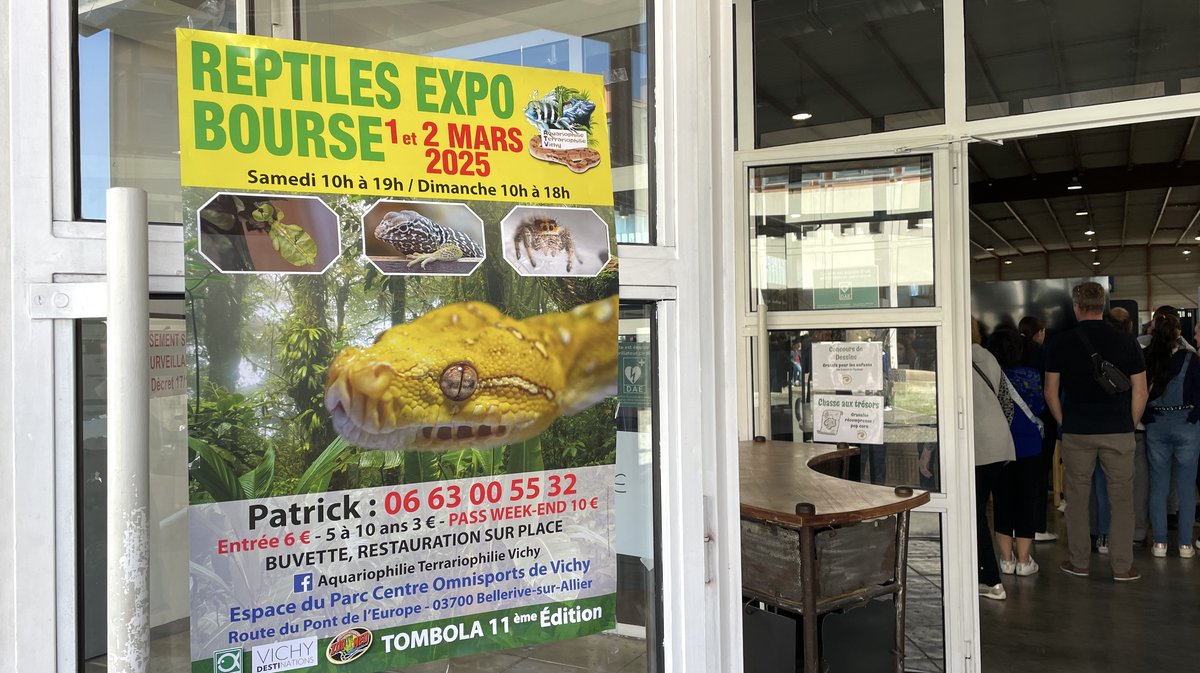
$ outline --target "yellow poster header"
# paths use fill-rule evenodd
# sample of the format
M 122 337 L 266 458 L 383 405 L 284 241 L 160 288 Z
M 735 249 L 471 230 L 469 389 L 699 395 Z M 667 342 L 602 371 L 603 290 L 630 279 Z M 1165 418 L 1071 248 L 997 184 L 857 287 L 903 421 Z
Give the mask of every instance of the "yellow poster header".
M 177 31 L 182 185 L 229 190 L 362 194 L 447 199 L 612 205 L 612 183 L 603 79 L 595 75 L 420 56 L 262 37 L 181 29 Z

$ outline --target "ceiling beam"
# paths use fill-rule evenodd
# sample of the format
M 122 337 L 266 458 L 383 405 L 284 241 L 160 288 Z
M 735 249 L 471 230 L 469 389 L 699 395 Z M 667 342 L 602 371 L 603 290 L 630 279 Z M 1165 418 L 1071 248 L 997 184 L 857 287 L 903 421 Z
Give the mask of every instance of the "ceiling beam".
M 901 75 L 917 93 L 925 103 L 926 107 L 930 109 L 944 107 L 935 102 L 916 79 L 910 70 L 898 56 L 890 45 L 878 31 L 873 23 L 866 22 L 864 29 L 869 39 L 877 43 L 887 55 Z
M 1014 251 L 1019 256 L 1026 254 L 1018 248 L 1010 241 L 996 230 L 993 226 L 972 209 L 969 209 L 969 213 L 1000 241 Z
M 1044 252 L 1048 251 L 1045 245 L 1040 240 L 1031 230 L 1020 216 L 1016 212 L 1007 201 L 1003 205 L 1025 231 Z
M 1002 257 L 995 252 L 994 245 L 989 250 L 989 246 L 985 246 L 977 242 L 972 239 L 970 242 L 972 245 L 978 248 L 991 257 L 997 259 Z
M 1198 124 L 1200 124 L 1200 117 L 1195 117 L 1192 121 L 1189 131 L 1176 162 L 1176 167 L 1182 167 L 1186 162 L 1186 157 L 1187 151 L 1191 144 L 1196 134 Z
M 1192 228 L 1200 217 L 1200 208 L 1197 208 L 1196 212 L 1191 219 L 1186 227 L 1177 240 L 1175 244 L 1177 246 L 1181 245 L 1190 232 Z
M 1055 198 L 1076 195 L 1113 194 L 1137 190 L 1200 185 L 1200 161 L 1188 161 L 1178 166 L 1175 161 L 1156 164 L 1142 164 L 1131 167 L 1119 166 L 1089 169 L 1081 179 L 1083 190 L 1068 191 L 1067 187 L 1076 175 L 1076 171 L 1068 171 L 973 182 L 970 186 L 970 204 L 1014 202 L 1046 198 Z
M 1046 208 L 1052 220 L 1053 220 L 1069 251 L 1073 251 L 1074 247 L 1072 243 L 1065 233 L 1060 221 L 1053 209 L 1049 203 L 1048 199 L 1041 199 Z
M 1165 279 L 1157 273 L 1150 273 L 1158 282 L 1166 286 L 1189 301 L 1195 303 L 1196 298 L 1194 294 L 1188 294 L 1188 292 L 1181 290 Z
M 992 100 L 998 103 L 1009 103 L 1000 98 L 998 90 L 995 84 L 995 80 L 986 62 L 982 57 L 979 52 L 975 41 L 969 30 L 964 31 L 966 49 L 969 53 L 974 55 L 974 60 L 978 66 L 983 76 L 983 80 Z
M 810 70 L 830 89 L 841 97 L 862 117 L 874 118 L 868 109 L 854 96 L 812 60 L 799 44 L 799 40 L 794 37 L 781 38 L 781 43 L 791 51 L 803 65 Z
M 1164 197 L 1163 202 L 1156 220 L 1147 240 L 1147 245 L 1152 244 L 1155 235 L 1161 223 L 1162 218 L 1167 208 L 1173 188 L 1169 186 Z
M 1129 210 L 1129 193 L 1127 190 L 1124 194 L 1122 213 L 1121 242 L 1121 246 L 1125 247 Z
M 768 104 L 777 110 L 782 114 L 789 118 L 798 111 L 789 108 L 787 104 L 763 87 L 760 86 L 755 89 L 756 100 L 762 101 Z

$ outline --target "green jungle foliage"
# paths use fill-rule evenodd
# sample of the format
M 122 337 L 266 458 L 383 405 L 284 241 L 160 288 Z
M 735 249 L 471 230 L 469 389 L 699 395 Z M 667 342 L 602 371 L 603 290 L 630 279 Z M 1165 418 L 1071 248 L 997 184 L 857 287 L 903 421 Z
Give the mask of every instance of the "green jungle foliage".
M 481 451 L 468 449 L 438 453 L 363 450 L 348 444 L 334 433 L 324 403 L 325 375 L 329 361 L 345 345 L 369 345 L 380 332 L 443 305 L 467 299 L 485 301 L 516 318 L 569 308 L 616 293 L 618 281 L 615 261 L 596 279 L 521 279 L 505 261 L 497 223 L 513 208 L 508 203 L 470 203 L 471 209 L 487 224 L 487 259 L 472 276 L 384 276 L 362 258 L 362 218 L 375 201 L 331 194 L 324 198 L 340 217 L 342 254 L 324 275 L 222 274 L 213 269 L 190 240 L 187 249 L 187 299 L 192 318 L 189 324 L 189 380 L 195 394 L 189 407 L 189 454 L 193 502 L 220 501 L 522 472 L 608 463 L 615 458 L 614 399 L 553 423 L 545 433 L 529 441 Z M 185 189 L 185 213 L 193 213 L 212 196 L 211 190 Z M 195 232 L 194 214 L 186 225 Z

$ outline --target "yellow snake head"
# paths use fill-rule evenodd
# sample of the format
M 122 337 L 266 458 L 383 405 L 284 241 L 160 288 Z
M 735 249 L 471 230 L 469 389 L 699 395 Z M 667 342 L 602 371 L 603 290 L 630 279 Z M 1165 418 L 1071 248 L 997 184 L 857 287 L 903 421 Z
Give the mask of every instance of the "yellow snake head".
M 389 328 L 368 348 L 347 347 L 335 356 L 328 370 L 325 401 L 337 432 L 350 443 L 368 449 L 440 451 L 461 448 L 484 449 L 534 438 L 561 415 L 579 412 L 616 393 L 617 297 L 613 296 L 566 312 L 539 315 L 523 320 L 512 319 L 484 302 L 461 302 L 436 309 L 408 323 Z

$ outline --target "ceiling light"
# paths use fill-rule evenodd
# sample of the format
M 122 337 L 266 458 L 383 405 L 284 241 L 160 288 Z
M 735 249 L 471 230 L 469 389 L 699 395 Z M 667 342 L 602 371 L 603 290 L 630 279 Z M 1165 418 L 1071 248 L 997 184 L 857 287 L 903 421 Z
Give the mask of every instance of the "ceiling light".
M 1083 188 L 1079 181 L 1078 177 L 1073 177 L 1067 187 L 1068 190 L 1079 190 Z
M 1182 254 L 1186 255 L 1190 255 L 1192 251 L 1187 249 L 1186 249 L 1182 251 Z
M 1075 212 L 1076 217 L 1077 216 L 1084 216 L 1088 215 L 1088 211 L 1086 210 L 1079 210 Z
M 1088 236 L 1092 236 L 1097 232 L 1093 231 L 1095 230 L 1089 229 L 1085 231 L 1084 230 L 1084 235 Z
M 985 251 L 990 252 L 992 252 L 996 249 L 992 246 L 985 246 Z M 1196 238 L 1200 239 L 1200 236 Z
M 1090 249 L 1089 252 L 1093 253 L 1097 253 L 1099 249 L 1094 247 Z
M 1093 265 L 1091 266 L 1098 266 L 1100 265 L 1100 261 L 1098 260 L 1093 260 L 1091 264 Z
M 812 118 L 813 114 L 809 111 L 811 107 L 808 102 L 803 86 L 803 80 L 801 79 L 799 87 L 799 92 L 794 101 L 794 109 L 797 111 L 790 117 L 795 121 L 805 121 Z
M 1013 264 L 1013 260 L 1009 259 L 1005 259 L 1004 262 L 1004 264 L 1009 265 Z
M 1199 235 L 1195 237 L 1194 240 L 1200 241 L 1200 235 Z

